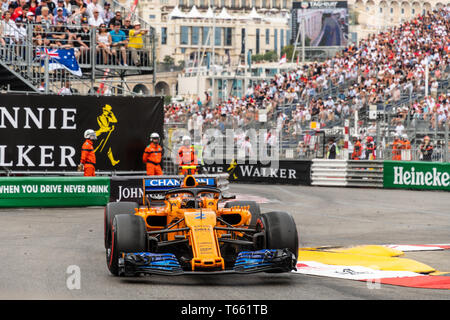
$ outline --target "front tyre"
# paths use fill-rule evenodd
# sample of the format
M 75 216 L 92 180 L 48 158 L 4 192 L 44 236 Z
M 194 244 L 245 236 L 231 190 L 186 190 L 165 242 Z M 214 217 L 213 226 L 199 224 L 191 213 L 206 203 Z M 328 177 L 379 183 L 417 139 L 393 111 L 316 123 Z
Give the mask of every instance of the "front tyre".
M 106 205 L 104 213 L 104 236 L 105 248 L 107 249 L 112 237 L 112 232 L 111 234 L 112 227 L 112 223 L 115 216 L 119 214 L 128 214 L 132 215 L 135 213 L 135 209 L 138 208 L 138 204 L 135 202 L 128 202 L 125 201 L 121 202 L 110 202 Z
M 265 234 L 265 245 L 266 249 L 289 249 L 295 256 L 296 260 L 298 257 L 298 253 L 299 243 L 297 230 L 295 222 L 293 218 L 288 212 L 269 212 L 261 214 L 261 221 Z
M 106 251 L 106 260 L 109 271 L 115 276 L 119 276 L 119 264 L 118 266 L 120 252 L 147 252 L 147 232 L 145 222 L 141 217 L 133 215 L 123 214 L 115 216 L 113 220 L 111 236 L 112 234 L 111 240 Z

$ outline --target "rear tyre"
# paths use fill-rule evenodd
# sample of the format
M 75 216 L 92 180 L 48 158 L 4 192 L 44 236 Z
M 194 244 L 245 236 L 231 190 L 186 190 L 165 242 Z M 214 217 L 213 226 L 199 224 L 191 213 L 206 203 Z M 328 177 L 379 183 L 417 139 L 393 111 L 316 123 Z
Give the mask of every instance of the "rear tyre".
M 269 212 L 261 215 L 261 220 L 265 233 L 265 243 L 266 249 L 282 249 L 287 248 L 294 254 L 296 259 L 298 258 L 298 249 L 299 245 L 297 229 L 293 218 L 288 212 Z
M 253 229 L 257 226 L 256 225 L 257 220 L 261 217 L 261 213 L 259 204 L 254 201 L 233 201 L 225 203 L 224 207 L 226 208 L 230 208 L 236 206 L 241 206 L 239 207 L 246 206 L 250 206 L 249 210 L 251 214 L 251 218 L 249 226 L 249 228 Z
M 110 244 L 111 240 L 111 235 L 112 223 L 115 216 L 119 214 L 128 214 L 133 215 L 135 212 L 134 208 L 138 208 L 138 204 L 135 202 L 111 202 L 106 205 L 104 213 L 104 235 L 105 249 L 107 249 Z
M 119 254 L 122 252 L 147 252 L 147 232 L 145 222 L 141 217 L 133 215 L 123 214 L 115 216 L 113 220 L 110 246 L 106 251 L 106 258 L 109 271 L 114 275 L 119 275 L 119 268 L 118 264 Z

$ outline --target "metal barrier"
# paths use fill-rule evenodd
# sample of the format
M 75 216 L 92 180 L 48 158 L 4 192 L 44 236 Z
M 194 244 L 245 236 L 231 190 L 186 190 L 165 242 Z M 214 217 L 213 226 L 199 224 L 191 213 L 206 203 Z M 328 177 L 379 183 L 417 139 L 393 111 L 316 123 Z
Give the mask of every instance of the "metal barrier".
M 356 187 L 383 187 L 383 161 L 376 161 L 362 160 L 358 161 L 346 160 L 334 160 L 314 159 L 311 168 L 311 185 L 316 186 L 333 186 Z

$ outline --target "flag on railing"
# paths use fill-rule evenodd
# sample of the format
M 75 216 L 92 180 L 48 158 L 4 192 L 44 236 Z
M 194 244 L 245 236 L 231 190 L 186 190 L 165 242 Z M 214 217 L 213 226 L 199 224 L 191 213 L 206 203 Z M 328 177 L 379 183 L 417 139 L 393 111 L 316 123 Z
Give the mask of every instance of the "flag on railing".
M 284 54 L 279 61 L 279 64 L 283 64 L 287 62 L 286 55 L 287 54 Z
M 49 71 L 52 71 L 56 69 L 65 69 L 73 74 L 78 76 L 82 76 L 82 72 L 76 59 L 73 47 L 70 49 L 57 49 L 39 48 L 39 46 L 36 50 L 36 56 L 41 59 L 41 66 L 45 65 L 45 59 L 48 55 L 49 61 Z

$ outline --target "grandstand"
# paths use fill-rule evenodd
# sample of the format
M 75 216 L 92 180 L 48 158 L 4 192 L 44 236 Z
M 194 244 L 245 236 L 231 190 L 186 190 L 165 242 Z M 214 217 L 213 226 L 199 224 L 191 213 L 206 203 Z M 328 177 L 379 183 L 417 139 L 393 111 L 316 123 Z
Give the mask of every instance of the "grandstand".
M 52 94 L 113 95 L 149 95 L 149 87 L 154 89 L 155 71 L 155 30 L 146 21 L 135 15 L 134 8 L 126 8 L 116 1 L 100 4 L 95 0 L 87 4 L 82 1 L 47 0 L 26 2 L 9 0 L 3 3 L 2 7 L 0 31 L 0 89 L 4 92 L 30 92 Z M 68 68 L 55 68 L 56 57 L 66 59 L 65 53 L 74 54 L 79 67 L 78 73 L 71 72 Z M 110 36 L 118 22 L 117 35 L 125 35 L 127 46 L 115 43 L 118 37 Z M 142 75 L 148 75 L 149 81 L 145 82 Z
M 424 135 L 432 135 L 436 150 L 433 161 L 449 161 L 449 145 L 450 101 L 448 97 L 450 66 L 449 44 L 450 30 L 450 12 L 448 7 L 427 12 L 408 21 L 362 40 L 356 45 L 347 47 L 332 58 L 322 62 L 314 62 L 300 66 L 294 70 L 280 73 L 269 81 L 262 81 L 250 87 L 242 97 L 235 96 L 224 99 L 214 107 L 209 100 L 199 104 L 197 100 L 184 104 L 170 104 L 166 106 L 166 121 L 168 125 L 185 126 L 192 129 L 200 124 L 203 130 L 209 128 L 236 129 L 264 128 L 278 132 L 281 140 L 281 155 L 298 159 L 302 144 L 310 144 L 314 152 L 309 152 L 309 157 L 317 157 L 318 151 L 312 136 L 319 131 L 325 134 L 322 144 L 331 135 L 344 147 L 344 124 L 348 119 L 351 135 L 364 139 L 368 134 L 376 139 L 378 159 L 390 159 L 393 137 L 399 122 L 404 127 L 403 131 L 412 143 L 412 160 L 420 160 L 418 149 Z M 263 112 L 267 121 L 259 122 L 259 117 Z M 369 133 L 370 126 L 374 127 Z

